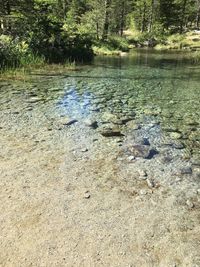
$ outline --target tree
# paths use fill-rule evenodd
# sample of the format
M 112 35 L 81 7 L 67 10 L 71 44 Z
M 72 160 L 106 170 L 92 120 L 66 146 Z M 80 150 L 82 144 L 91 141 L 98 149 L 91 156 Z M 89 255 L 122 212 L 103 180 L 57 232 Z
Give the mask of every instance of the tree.
M 107 39 L 108 35 L 109 26 L 110 20 L 110 12 L 111 4 L 111 0 L 105 0 L 104 4 L 105 8 L 105 17 L 103 29 L 103 34 L 102 39 L 105 40 Z
M 199 29 L 200 17 L 200 0 L 196 0 L 196 28 Z

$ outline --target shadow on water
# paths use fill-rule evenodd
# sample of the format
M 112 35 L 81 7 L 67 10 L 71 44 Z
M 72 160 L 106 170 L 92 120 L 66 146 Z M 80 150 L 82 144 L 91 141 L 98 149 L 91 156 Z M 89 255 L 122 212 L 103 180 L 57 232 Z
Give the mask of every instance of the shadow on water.
M 190 78 L 197 81 L 200 81 L 199 69 L 200 69 L 198 65 L 194 65 L 191 60 L 187 57 L 184 56 L 189 54 L 188 53 L 178 52 L 162 52 L 149 49 L 142 49 L 138 50 L 134 50 L 124 57 L 116 56 L 97 56 L 91 64 L 86 66 L 81 66 L 73 75 L 70 71 L 66 71 L 59 74 L 57 73 L 50 74 L 48 73 L 32 73 L 33 76 L 52 77 L 59 76 L 63 78 L 92 79 L 101 79 L 124 80 L 164 80 L 168 79 L 179 80 L 187 80 Z

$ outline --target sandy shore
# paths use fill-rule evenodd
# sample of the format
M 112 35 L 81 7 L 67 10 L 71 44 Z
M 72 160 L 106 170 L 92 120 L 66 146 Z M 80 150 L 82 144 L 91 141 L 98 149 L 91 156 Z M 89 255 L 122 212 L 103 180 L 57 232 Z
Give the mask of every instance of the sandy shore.
M 13 126 L 17 121 L 18 114 L 12 115 L 13 121 L 8 123 L 8 115 L 4 115 L 1 125 L 0 138 L 1 159 L 0 164 L 0 186 L 1 190 L 0 203 L 0 266 L 26 267 L 31 266 L 78 266 L 149 267 L 200 266 L 200 196 L 198 189 L 198 181 L 191 175 L 183 175 L 182 179 L 178 176 L 170 180 L 165 177 L 168 168 L 156 177 L 157 173 L 148 160 L 140 159 L 132 160 L 121 152 L 125 150 L 115 139 L 105 138 L 99 132 L 84 126 L 79 122 L 71 126 L 60 129 L 54 127 L 50 128 L 47 120 L 39 129 L 27 127 L 27 123 L 22 126 L 23 130 L 16 131 Z M 140 172 L 149 166 L 147 177 L 154 180 L 153 186 L 147 181 L 146 174 Z

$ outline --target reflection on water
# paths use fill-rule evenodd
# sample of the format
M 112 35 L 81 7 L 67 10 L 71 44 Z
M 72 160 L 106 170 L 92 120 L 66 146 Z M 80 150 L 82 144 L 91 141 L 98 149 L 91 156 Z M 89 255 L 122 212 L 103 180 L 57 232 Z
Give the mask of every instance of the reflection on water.
M 135 51 L 127 57 L 97 57 L 92 65 L 83 67 L 80 71 L 52 77 L 46 76 L 33 76 L 33 81 L 24 83 L 18 82 L 1 83 L 0 96 L 1 105 L 0 108 L 3 112 L 14 109 L 27 115 L 27 111 L 31 112 L 35 107 L 45 113 L 47 117 L 53 117 L 53 112 L 78 118 L 100 116 L 102 112 L 109 112 L 118 116 L 132 116 L 136 111 L 136 118 L 143 118 L 148 117 L 160 123 L 162 129 L 168 137 L 182 140 L 190 149 L 192 154 L 199 155 L 200 141 L 200 104 L 199 106 L 200 87 L 199 83 L 200 77 L 200 66 L 194 66 L 184 59 L 183 54 L 167 53 L 160 53 L 149 50 Z
M 87 90 L 81 95 L 78 94 L 76 90 L 76 85 L 74 86 L 69 87 L 71 88 L 66 87 L 67 91 L 66 94 L 65 92 L 63 97 L 58 103 L 58 104 L 61 108 L 63 110 L 63 114 L 67 115 L 69 114 L 74 117 L 78 118 L 83 117 L 87 117 L 90 113 L 89 107 L 91 104 L 90 97 L 91 99 L 91 93 L 87 92 Z

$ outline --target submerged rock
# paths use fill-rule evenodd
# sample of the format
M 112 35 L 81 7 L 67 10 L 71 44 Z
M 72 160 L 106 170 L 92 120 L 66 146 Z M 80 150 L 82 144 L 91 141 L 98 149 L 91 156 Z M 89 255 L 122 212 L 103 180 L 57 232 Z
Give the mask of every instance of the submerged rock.
M 149 142 L 148 138 L 141 138 L 140 143 L 141 145 L 150 146 L 150 142 Z
M 86 119 L 85 121 L 84 119 L 84 124 L 89 127 L 96 129 L 98 126 L 98 124 L 96 120 Z
M 180 173 L 183 174 L 192 174 L 192 168 L 190 167 L 184 167 L 180 169 Z
M 91 196 L 89 191 L 87 191 L 83 194 L 85 195 L 83 196 L 85 199 L 89 199 Z
M 118 136 L 116 137 L 120 136 L 124 136 L 118 128 L 104 128 L 100 130 L 100 134 L 105 137 L 111 137 Z
M 81 152 L 88 152 L 88 148 L 83 148 L 82 147 Z
M 155 186 L 155 184 L 153 180 L 148 178 L 146 181 L 147 182 L 147 186 L 150 188 L 154 188 Z
M 185 147 L 185 146 L 182 142 L 178 141 L 174 141 L 172 144 L 172 147 L 176 149 L 184 149 Z
M 148 175 L 146 171 L 147 170 L 138 170 L 139 175 L 141 180 L 146 180 Z
M 135 157 L 133 156 L 129 156 L 128 159 L 129 162 L 131 162 L 135 160 Z
M 76 119 L 70 119 L 68 120 L 64 123 L 63 124 L 67 126 L 70 126 L 75 123 L 78 122 Z
M 138 123 L 133 120 L 130 121 L 126 123 L 127 128 L 130 128 L 130 130 L 139 130 L 141 127 Z
M 195 205 L 194 204 L 191 200 L 187 200 L 186 203 L 187 206 L 189 206 L 187 207 L 191 209 L 194 208 Z
M 28 99 L 29 104 L 30 103 L 36 103 L 43 100 L 41 97 L 34 96 Z
M 114 123 L 120 119 L 115 115 L 111 113 L 107 112 L 106 112 L 102 114 L 101 119 L 102 123 L 108 123 L 113 122 Z
M 135 157 L 141 157 L 145 159 L 150 159 L 154 157 L 154 155 L 158 154 L 158 151 L 157 150 L 146 145 L 142 145 L 136 144 L 138 145 L 134 145 L 128 146 L 127 150 Z
M 182 137 L 182 134 L 178 132 L 170 132 L 170 138 L 172 139 L 176 139 L 174 140 L 179 139 Z

